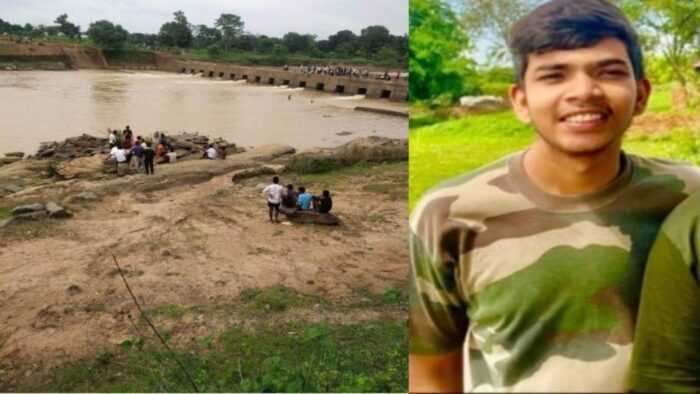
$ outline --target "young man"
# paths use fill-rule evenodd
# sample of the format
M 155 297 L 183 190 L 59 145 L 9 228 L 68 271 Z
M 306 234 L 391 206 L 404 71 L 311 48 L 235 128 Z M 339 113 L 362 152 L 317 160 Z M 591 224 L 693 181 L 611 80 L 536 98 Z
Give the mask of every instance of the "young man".
M 310 210 L 313 198 L 311 194 L 306 191 L 305 187 L 299 187 L 299 190 L 297 198 L 297 203 L 300 209 L 303 210 Z
M 264 188 L 263 193 L 267 200 L 268 205 L 269 209 L 269 218 L 270 222 L 279 222 L 278 218 L 279 214 L 279 208 L 282 198 L 284 188 L 279 184 L 279 179 L 276 175 L 273 179 L 273 183 Z M 273 210 L 274 212 L 274 221 L 273 220 Z
M 215 160 L 217 157 L 217 150 L 215 149 L 213 144 L 209 144 L 207 149 L 205 151 L 203 157 L 204 158 L 212 160 Z
M 318 197 L 314 196 L 313 198 L 314 206 L 315 210 L 319 212 L 324 214 L 329 213 L 332 208 L 332 199 L 328 190 L 322 190 L 322 196 Z
M 630 389 L 639 392 L 700 392 L 700 209 L 700 194 L 696 193 L 677 207 L 664 223 L 650 253 L 645 275 L 634 346 Z
M 297 207 L 297 193 L 294 189 L 293 184 L 288 184 L 285 192 L 283 196 L 282 205 L 286 208 L 293 209 Z
M 410 329 L 409 390 L 413 392 L 460 391 L 623 391 L 628 371 L 644 263 L 660 225 L 669 212 L 700 184 L 700 173 L 692 167 L 625 154 L 621 150 L 622 137 L 635 115 L 643 113 L 651 88 L 644 75 L 642 53 L 635 33 L 621 11 L 606 0 L 553 0 L 537 8 L 512 28 L 511 46 L 518 82 L 509 91 L 516 114 L 522 121 L 532 123 L 538 135 L 534 144 L 527 150 L 437 186 L 420 201 L 411 219 L 412 294 L 409 311 Z

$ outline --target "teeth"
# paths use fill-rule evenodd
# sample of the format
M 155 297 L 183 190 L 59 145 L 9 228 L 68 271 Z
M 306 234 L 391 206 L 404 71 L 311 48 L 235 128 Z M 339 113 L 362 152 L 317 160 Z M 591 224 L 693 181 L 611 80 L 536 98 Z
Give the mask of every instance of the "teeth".
M 578 114 L 566 117 L 565 121 L 575 123 L 580 123 L 596 121 L 602 119 L 603 115 L 600 113 L 581 113 L 583 114 Z

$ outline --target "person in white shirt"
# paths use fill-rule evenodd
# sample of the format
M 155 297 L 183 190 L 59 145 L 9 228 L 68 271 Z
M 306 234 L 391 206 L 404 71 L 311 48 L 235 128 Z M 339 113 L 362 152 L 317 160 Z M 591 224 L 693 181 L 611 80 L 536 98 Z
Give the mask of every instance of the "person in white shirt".
M 284 187 L 279 184 L 279 177 L 275 176 L 273 178 L 273 183 L 269 185 L 263 189 L 263 194 L 266 198 L 268 204 L 269 210 L 269 216 L 270 222 L 275 222 L 279 223 L 278 217 L 279 215 L 279 209 L 282 199 Z M 274 221 L 273 218 L 273 210 L 274 212 Z
M 126 163 L 127 160 L 126 155 L 126 151 L 123 149 L 121 149 L 116 146 L 115 146 L 111 148 L 110 154 L 113 159 L 115 159 L 115 163 L 117 174 L 118 174 L 119 163 Z
M 214 147 L 213 144 L 210 144 L 208 148 L 206 149 L 205 153 L 205 157 L 211 160 L 215 160 L 217 157 L 217 151 Z
M 117 145 L 117 141 L 116 132 L 113 130 L 111 130 L 109 136 L 109 145 L 111 149 Z

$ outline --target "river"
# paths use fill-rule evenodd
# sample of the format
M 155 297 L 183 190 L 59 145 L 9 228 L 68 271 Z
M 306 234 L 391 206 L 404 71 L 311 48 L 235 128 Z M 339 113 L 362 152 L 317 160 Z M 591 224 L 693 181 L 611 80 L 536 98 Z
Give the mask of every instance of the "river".
M 353 111 L 354 106 L 369 106 L 407 111 L 407 104 L 380 99 L 368 99 L 363 96 L 342 96 L 298 88 L 277 87 L 175 73 L 82 70 L 78 71 L 40 71 L 0 72 L 0 154 L 17 150 L 33 155 L 42 141 L 56 141 L 85 133 L 106 138 L 108 128 L 123 128 L 128 124 L 136 135 L 150 136 L 155 130 L 168 133 L 195 132 L 213 137 L 221 137 L 240 146 L 249 147 L 272 143 L 289 144 L 299 149 L 336 146 L 360 136 L 374 135 L 398 138 L 407 138 L 408 118 Z

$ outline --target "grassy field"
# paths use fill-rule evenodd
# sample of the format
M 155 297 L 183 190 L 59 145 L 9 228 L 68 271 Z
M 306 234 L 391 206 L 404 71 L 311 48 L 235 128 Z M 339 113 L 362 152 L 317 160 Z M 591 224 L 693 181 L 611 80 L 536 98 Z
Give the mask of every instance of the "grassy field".
M 231 326 L 222 333 L 193 338 L 189 344 L 170 344 L 200 392 L 403 392 L 407 390 L 407 334 L 404 321 L 388 319 L 366 321 L 359 324 L 336 324 L 321 320 L 317 322 L 279 321 L 275 317 L 282 313 L 311 309 L 321 313 L 334 312 L 349 313 L 355 310 L 405 310 L 407 296 L 397 289 L 392 288 L 379 295 L 358 290 L 357 294 L 341 303 L 331 303 L 315 295 L 304 295 L 282 285 L 263 289 L 244 290 L 238 299 L 224 307 L 230 315 L 246 316 L 251 323 Z M 34 381 L 14 389 L 19 391 L 88 392 L 193 392 L 193 387 L 173 356 L 163 348 L 148 330 L 144 322 L 139 321 L 141 335 L 124 340 L 118 347 L 100 348 L 94 356 L 54 368 L 43 381 Z M 146 312 L 153 319 L 169 319 L 180 320 L 190 315 L 208 315 L 207 306 L 188 307 L 171 304 Z M 162 334 L 169 342 L 172 334 L 164 329 Z
M 464 118 L 440 121 L 435 115 L 422 111 L 421 116 L 412 119 L 409 135 L 409 206 L 412 210 L 421 195 L 439 182 L 482 166 L 505 155 L 523 149 L 534 140 L 534 130 L 529 126 L 521 124 L 511 111 L 489 114 L 468 116 Z M 649 156 L 658 157 L 690 162 L 700 165 L 700 117 L 695 109 L 678 112 L 671 110 L 671 86 L 661 86 L 655 90 L 649 102 L 646 118 L 654 121 L 634 126 L 627 132 L 623 147 L 628 152 Z

